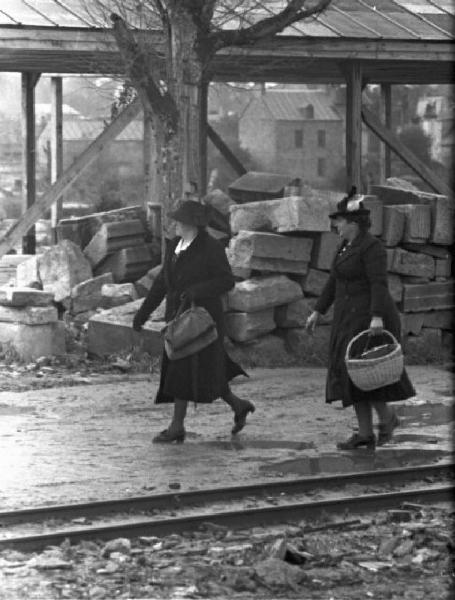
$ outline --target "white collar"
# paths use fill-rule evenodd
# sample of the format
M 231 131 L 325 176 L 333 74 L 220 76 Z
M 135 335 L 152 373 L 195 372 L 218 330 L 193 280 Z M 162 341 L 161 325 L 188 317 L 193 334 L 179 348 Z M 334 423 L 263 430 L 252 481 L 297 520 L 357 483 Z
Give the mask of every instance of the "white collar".
M 181 237 L 174 251 L 177 255 L 186 250 L 191 244 L 194 240 L 196 236 L 195 236 L 189 240 L 185 240 Z

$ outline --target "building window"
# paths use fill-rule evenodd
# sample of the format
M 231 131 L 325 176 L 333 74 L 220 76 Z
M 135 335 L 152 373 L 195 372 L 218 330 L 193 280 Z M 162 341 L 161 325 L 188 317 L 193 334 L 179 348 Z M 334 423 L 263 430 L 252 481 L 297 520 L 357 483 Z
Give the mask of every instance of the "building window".
M 303 148 L 303 130 L 299 129 L 294 131 L 295 147 L 298 148 Z
M 321 148 L 325 148 L 326 146 L 326 131 L 324 130 L 318 130 L 317 134 L 318 138 L 318 147 Z
M 320 177 L 324 177 L 326 174 L 326 159 L 324 158 L 318 158 L 317 167 L 317 175 Z

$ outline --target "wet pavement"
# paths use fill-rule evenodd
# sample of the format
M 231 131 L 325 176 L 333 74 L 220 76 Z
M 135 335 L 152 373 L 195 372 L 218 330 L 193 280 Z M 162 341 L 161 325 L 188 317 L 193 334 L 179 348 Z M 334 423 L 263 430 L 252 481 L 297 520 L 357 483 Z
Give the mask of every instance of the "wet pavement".
M 187 439 L 183 445 L 152 445 L 152 436 L 167 425 L 172 406 L 157 406 L 152 403 L 158 380 L 154 378 L 120 376 L 117 382 L 14 393 L 0 391 L 0 506 L 2 510 L 40 504 L 86 501 L 170 491 L 169 485 L 184 490 L 242 484 L 285 477 L 352 472 L 432 463 L 452 458 L 454 415 L 452 373 L 443 369 L 419 366 L 408 368 L 418 393 L 416 398 L 395 405 L 402 422 L 393 442 L 374 451 L 336 452 L 336 442 L 350 435 L 355 424 L 353 410 L 325 404 L 323 398 L 325 369 L 252 369 L 250 378 L 239 378 L 233 387 L 236 393 L 253 401 L 258 409 L 249 417 L 247 427 L 236 438 L 231 438 L 232 414 L 228 406 L 220 400 L 208 406 L 189 407 L 187 421 Z

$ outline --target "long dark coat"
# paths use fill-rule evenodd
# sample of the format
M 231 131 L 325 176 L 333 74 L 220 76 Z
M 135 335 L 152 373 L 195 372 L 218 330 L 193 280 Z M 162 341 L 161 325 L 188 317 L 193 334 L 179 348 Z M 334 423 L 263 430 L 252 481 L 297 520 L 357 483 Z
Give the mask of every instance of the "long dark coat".
M 171 402 L 176 398 L 203 403 L 209 403 L 228 392 L 228 380 L 240 374 L 245 374 L 241 367 L 231 360 L 224 349 L 224 320 L 221 296 L 234 286 L 235 281 L 223 247 L 205 231 L 201 231 L 188 248 L 177 256 L 174 252 L 180 238 L 178 237 L 169 242 L 162 269 L 154 281 L 148 294 L 137 313 L 135 319 L 138 324 L 143 324 L 166 296 L 165 318 L 167 322 L 173 319 L 180 305 L 182 292 L 198 305 L 205 307 L 216 323 L 218 334 L 218 339 L 198 353 L 196 360 L 192 357 L 170 361 L 164 351 L 162 358 L 160 384 L 156 399 L 156 403 Z M 197 397 L 194 397 L 193 388 L 195 375 L 197 383 Z
M 400 341 L 401 329 L 399 313 L 388 289 L 387 276 L 387 259 L 386 252 L 380 241 L 368 232 L 361 232 L 350 245 L 342 245 L 334 260 L 329 278 L 314 309 L 323 315 L 334 302 L 334 315 L 329 346 L 329 357 L 326 387 L 326 401 L 330 403 L 340 399 L 345 407 L 356 402 L 368 400 L 396 401 L 415 396 L 415 391 L 405 370 L 397 383 L 372 391 L 365 392 L 356 387 L 349 378 L 344 360 L 347 345 L 352 338 L 363 330 L 368 329 L 373 316 L 383 317 L 384 327 Z

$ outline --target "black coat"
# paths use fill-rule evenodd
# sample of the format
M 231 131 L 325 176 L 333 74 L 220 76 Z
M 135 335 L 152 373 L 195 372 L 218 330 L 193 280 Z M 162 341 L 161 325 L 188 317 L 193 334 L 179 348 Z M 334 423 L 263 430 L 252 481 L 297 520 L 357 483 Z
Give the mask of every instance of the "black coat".
M 164 351 L 162 359 L 160 384 L 156 399 L 156 403 L 171 402 L 176 398 L 204 403 L 211 402 L 228 391 L 228 382 L 232 377 L 245 372 L 228 357 L 223 345 L 224 331 L 224 319 L 221 296 L 233 287 L 235 281 L 223 247 L 205 231 L 201 231 L 188 248 L 177 256 L 174 252 L 180 238 L 175 238 L 169 242 L 163 266 L 137 313 L 134 320 L 137 325 L 142 325 L 165 297 L 166 301 L 165 319 L 167 322 L 173 319 L 180 305 L 182 293 L 198 305 L 205 307 L 216 323 L 218 334 L 218 339 L 193 357 L 170 361 Z M 196 382 L 197 397 L 194 397 L 193 388 Z
M 368 329 L 373 316 L 383 317 L 385 329 L 389 330 L 400 342 L 401 332 L 400 316 L 388 289 L 387 276 L 387 260 L 386 251 L 379 240 L 367 232 L 361 232 L 350 245 L 342 245 L 334 260 L 329 278 L 314 309 L 323 315 L 334 302 L 334 315 L 329 346 L 329 357 L 326 390 L 326 402 L 341 400 L 344 406 L 360 401 L 371 400 L 395 401 L 406 399 L 416 394 L 405 370 L 399 382 L 373 391 L 363 392 L 352 383 L 347 372 L 344 360 L 347 345 L 352 338 L 363 330 Z

